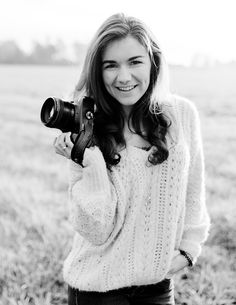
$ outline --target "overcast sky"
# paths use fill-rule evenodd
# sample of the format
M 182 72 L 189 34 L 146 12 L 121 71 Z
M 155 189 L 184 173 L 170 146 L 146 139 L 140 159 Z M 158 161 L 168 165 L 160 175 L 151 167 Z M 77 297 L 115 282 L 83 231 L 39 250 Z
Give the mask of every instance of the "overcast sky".
M 23 49 L 29 50 L 32 41 L 49 42 L 54 42 L 59 39 L 65 41 L 68 45 L 75 41 L 79 41 L 85 43 L 89 42 L 98 26 L 108 17 L 113 13 L 122 12 L 135 16 L 143 20 L 151 29 L 157 37 L 169 63 L 184 64 L 188 64 L 195 53 L 202 53 L 224 62 L 236 60 L 236 19 L 235 15 L 236 11 L 236 0 L 115 0 L 13 0 L 7 0 L 1 2 L 0 19 L 0 41 L 11 39 L 15 39 Z

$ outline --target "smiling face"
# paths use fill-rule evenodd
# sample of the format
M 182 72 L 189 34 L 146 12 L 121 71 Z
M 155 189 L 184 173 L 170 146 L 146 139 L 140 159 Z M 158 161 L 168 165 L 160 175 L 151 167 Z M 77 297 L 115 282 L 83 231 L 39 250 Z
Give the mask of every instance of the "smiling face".
M 144 94 L 149 86 L 150 80 L 151 63 L 149 55 L 145 47 L 136 39 L 131 36 L 126 36 L 128 37 L 111 42 L 104 51 L 102 59 L 102 69 L 103 81 L 106 89 L 112 97 L 114 97 L 122 106 L 126 114 L 128 114 L 132 108 L 132 107 Z

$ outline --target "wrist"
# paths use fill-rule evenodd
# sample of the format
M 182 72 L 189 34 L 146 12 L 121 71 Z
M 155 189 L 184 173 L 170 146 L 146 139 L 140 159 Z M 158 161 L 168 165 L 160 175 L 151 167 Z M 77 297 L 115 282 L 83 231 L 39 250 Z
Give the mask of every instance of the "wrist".
M 187 252 L 183 250 L 179 249 L 181 250 L 179 250 L 181 255 L 183 255 L 186 259 L 188 263 L 188 266 L 191 267 L 193 266 L 193 259 L 191 255 Z

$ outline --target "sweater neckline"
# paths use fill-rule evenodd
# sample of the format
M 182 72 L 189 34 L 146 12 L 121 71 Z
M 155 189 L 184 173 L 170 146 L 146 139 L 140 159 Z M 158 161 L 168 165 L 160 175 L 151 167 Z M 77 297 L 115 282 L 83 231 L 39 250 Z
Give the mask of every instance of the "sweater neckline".
M 152 146 L 146 147 L 140 147 L 132 145 L 127 145 L 118 152 L 120 152 L 132 150 L 134 150 L 146 153 L 150 152 L 150 151 L 152 148 Z

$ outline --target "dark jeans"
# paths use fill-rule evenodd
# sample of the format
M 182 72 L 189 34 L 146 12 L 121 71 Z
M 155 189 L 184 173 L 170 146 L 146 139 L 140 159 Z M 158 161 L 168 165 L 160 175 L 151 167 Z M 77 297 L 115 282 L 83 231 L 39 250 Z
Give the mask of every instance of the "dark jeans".
M 68 289 L 68 305 L 155 305 L 174 305 L 174 289 L 173 280 L 166 279 L 156 284 L 144 286 L 135 286 L 113 290 L 106 292 L 100 292 L 80 291 L 69 286 Z

